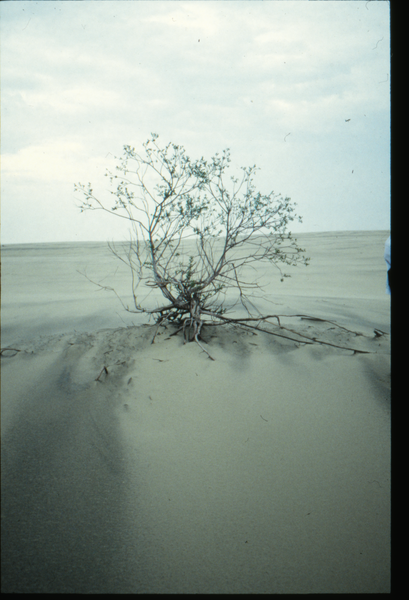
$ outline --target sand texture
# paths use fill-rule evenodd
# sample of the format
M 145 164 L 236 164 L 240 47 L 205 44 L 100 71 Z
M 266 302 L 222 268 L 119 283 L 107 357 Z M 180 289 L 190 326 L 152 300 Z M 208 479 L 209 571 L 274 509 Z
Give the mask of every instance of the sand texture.
M 105 244 L 65 244 L 2 246 L 1 437 L 2 467 L 2 592 L 125 593 L 386 593 L 390 591 L 390 297 L 385 292 L 386 268 L 382 257 L 387 231 L 302 234 L 297 237 L 311 258 L 311 266 L 291 270 L 292 277 L 280 283 L 278 274 L 260 265 L 258 276 L 266 276 L 265 296 L 256 301 L 261 311 L 283 315 L 282 324 L 296 332 L 295 341 L 274 335 L 284 331 L 272 325 L 268 334 L 231 327 L 204 330 L 204 345 L 216 360 L 212 361 L 195 343 L 187 344 L 169 328 L 161 330 L 151 344 L 155 328 L 139 315 L 126 314 L 115 295 L 97 289 L 77 271 L 86 269 L 88 276 L 112 286 L 130 303 L 128 271 L 107 251 Z M 303 334 L 329 343 L 305 344 Z M 146 300 L 154 305 L 159 299 L 152 293 Z

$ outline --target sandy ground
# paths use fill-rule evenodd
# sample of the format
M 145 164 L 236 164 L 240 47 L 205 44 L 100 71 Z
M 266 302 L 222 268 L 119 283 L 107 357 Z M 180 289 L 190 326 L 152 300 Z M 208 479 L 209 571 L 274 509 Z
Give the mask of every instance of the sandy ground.
M 262 311 L 284 315 L 304 314 L 328 321 L 288 317 L 281 322 L 299 332 L 361 353 L 320 344 L 308 345 L 273 335 L 228 328 L 205 332 L 206 347 L 215 360 L 211 361 L 196 344 L 185 344 L 168 329 L 160 332 L 152 345 L 153 330 L 141 317 L 124 312 L 115 295 L 97 289 L 76 271 L 86 269 L 89 276 L 113 286 L 129 302 L 129 275 L 102 243 L 2 246 L 1 435 L 2 467 L 2 592 L 145 593 L 377 593 L 390 592 L 390 298 L 385 292 L 384 243 L 388 232 L 341 232 L 298 235 L 312 261 L 310 267 L 293 270 L 291 278 L 280 283 L 277 273 L 258 269 L 258 276 L 267 275 L 266 295 L 257 302 Z

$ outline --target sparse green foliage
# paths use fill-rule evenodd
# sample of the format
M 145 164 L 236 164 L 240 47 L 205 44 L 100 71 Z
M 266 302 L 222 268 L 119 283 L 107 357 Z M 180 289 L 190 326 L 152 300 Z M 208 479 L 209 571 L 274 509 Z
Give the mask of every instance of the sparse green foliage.
M 287 227 L 296 218 L 295 205 L 289 198 L 271 192 L 265 195 L 256 190 L 254 182 L 256 166 L 242 168 L 241 178 L 226 176 L 231 161 L 229 148 L 207 160 L 190 160 L 182 146 L 170 143 L 163 147 L 158 144 L 158 134 L 152 134 L 150 139 L 143 144 L 144 155 L 139 154 L 132 146 L 125 146 L 115 173 L 107 172 L 112 188 L 110 192 L 113 201 L 110 207 L 95 196 L 91 185 L 76 184 L 75 189 L 84 195 L 80 210 L 103 210 L 118 217 L 129 220 L 133 228 L 133 237 L 126 259 L 131 268 L 134 304 L 133 311 L 154 314 L 158 323 L 170 321 L 180 324 L 187 340 L 198 340 L 203 323 L 242 322 L 246 320 L 226 316 L 227 308 L 223 303 L 227 290 L 236 289 L 241 304 L 253 319 L 251 296 L 259 284 L 242 277 L 245 269 L 261 262 L 268 262 L 279 269 L 281 279 L 286 276 L 280 269 L 285 265 L 308 264 L 308 260 Z M 167 303 L 154 309 L 142 306 L 136 298 L 136 288 L 142 280 L 161 291 Z M 184 241 L 190 238 L 196 241 L 194 255 L 185 256 L 183 249 Z M 115 248 L 110 248 L 122 260 Z

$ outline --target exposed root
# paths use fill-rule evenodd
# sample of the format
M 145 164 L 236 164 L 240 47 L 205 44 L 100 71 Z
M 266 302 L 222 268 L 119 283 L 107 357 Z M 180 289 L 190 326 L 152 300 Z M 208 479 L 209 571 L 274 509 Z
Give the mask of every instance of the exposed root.
M 198 335 L 196 333 L 195 340 L 195 341 L 199 346 L 208 356 L 212 361 L 216 361 L 215 360 L 210 354 L 203 346 L 199 341 L 198 339 Z
M 304 320 L 317 321 L 321 323 L 328 323 L 346 332 L 358 337 L 364 335 L 358 331 L 354 331 L 327 319 L 323 319 L 306 315 L 268 315 L 264 317 L 249 317 L 236 319 L 206 310 L 202 310 L 199 317 L 198 310 L 194 317 L 191 316 L 183 320 L 180 327 L 170 335 L 175 335 L 183 330 L 184 340 L 184 344 L 188 341 L 195 341 L 208 356 L 213 360 L 214 359 L 198 340 L 202 325 L 213 327 L 229 324 L 266 333 L 298 343 L 305 344 L 318 344 L 342 350 L 348 350 L 354 354 L 373 354 L 373 352 L 349 346 L 337 344 L 320 339 L 315 336 L 309 336 L 294 330 L 281 324 L 280 317 L 291 318 L 300 318 Z M 281 332 L 276 331 L 272 331 L 261 326 L 262 323 L 271 324 L 270 319 L 274 319 Z M 202 316 L 210 317 L 209 321 L 202 318 Z M 287 335 L 282 332 L 287 332 L 293 335 Z M 375 334 L 380 331 L 376 329 Z
M 231 324 L 248 329 L 262 332 L 298 343 L 305 344 L 319 344 L 350 351 L 354 354 L 373 354 L 373 352 L 352 347 L 338 344 L 323 340 L 315 336 L 309 336 L 296 331 L 281 324 L 280 317 L 290 318 L 294 317 L 333 325 L 346 332 L 358 336 L 362 336 L 362 333 L 351 330 L 332 321 L 307 315 L 269 315 L 262 317 L 232 318 L 206 310 L 201 310 L 198 305 L 192 305 L 190 315 L 184 319 L 179 320 L 180 327 L 174 332 L 169 335 L 171 336 L 176 335 L 183 330 L 184 343 L 195 341 L 211 360 L 215 360 L 199 341 L 200 333 L 203 326 L 209 327 L 214 327 L 222 325 Z M 270 319 L 274 319 L 281 332 L 270 330 L 261 326 L 262 323 L 271 324 Z M 158 322 L 158 327 L 163 324 L 163 320 L 169 320 L 162 315 Z M 287 335 L 282 332 L 287 332 L 293 335 Z M 210 317 L 207 321 L 203 317 Z
M 357 336 L 362 336 L 363 334 L 362 333 L 353 331 L 346 328 L 340 325 L 335 322 L 320 318 L 308 316 L 309 315 L 289 315 L 292 317 L 299 317 L 303 320 L 308 320 L 320 322 L 324 322 L 329 323 L 345 331 L 353 334 Z

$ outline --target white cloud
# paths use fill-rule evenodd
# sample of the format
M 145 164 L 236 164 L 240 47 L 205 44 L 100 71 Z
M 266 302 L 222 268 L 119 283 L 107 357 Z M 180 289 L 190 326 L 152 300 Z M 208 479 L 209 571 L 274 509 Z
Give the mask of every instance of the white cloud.
M 66 140 L 61 140 L 23 148 L 14 154 L 5 154 L 2 161 L 2 173 L 4 182 L 17 186 L 21 182 L 25 181 L 32 182 L 64 183 L 70 178 L 74 180 L 78 177 L 79 165 L 82 176 L 88 174 L 93 175 L 102 170 L 102 164 L 109 164 L 109 156 L 103 163 L 100 157 L 88 156 L 86 150 L 82 143 Z
M 108 110 L 116 106 L 121 102 L 121 98 L 120 94 L 110 90 L 96 88 L 90 85 L 84 85 L 82 86 L 58 90 L 57 89 L 46 92 L 29 90 L 21 92 L 21 97 L 28 107 L 45 111 L 57 111 L 62 118 L 66 114 L 74 114 L 78 117 L 78 113 L 92 110 L 97 105 L 99 109 Z
M 178 30 L 178 35 L 181 29 L 188 33 L 195 29 L 195 34 L 201 34 L 203 38 L 207 36 L 212 36 L 221 33 L 225 24 L 223 19 L 220 16 L 220 6 L 215 6 L 214 2 L 175 2 L 168 5 L 162 2 L 162 9 L 144 18 L 142 22 L 159 24 L 165 27 Z

